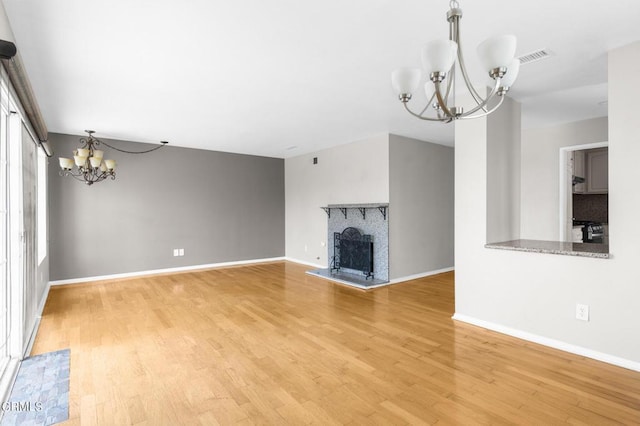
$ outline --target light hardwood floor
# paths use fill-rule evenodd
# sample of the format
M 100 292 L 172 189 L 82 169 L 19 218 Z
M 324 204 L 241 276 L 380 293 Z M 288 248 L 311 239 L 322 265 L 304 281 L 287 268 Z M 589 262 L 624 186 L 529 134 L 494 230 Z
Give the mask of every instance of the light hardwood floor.
M 305 266 L 282 262 L 269 264 L 52 288 L 32 354 L 71 348 L 70 424 L 139 425 L 218 424 L 555 424 L 640 424 L 640 374 L 453 321 L 454 300 L 452 272 L 366 292 L 344 287 L 304 274 Z

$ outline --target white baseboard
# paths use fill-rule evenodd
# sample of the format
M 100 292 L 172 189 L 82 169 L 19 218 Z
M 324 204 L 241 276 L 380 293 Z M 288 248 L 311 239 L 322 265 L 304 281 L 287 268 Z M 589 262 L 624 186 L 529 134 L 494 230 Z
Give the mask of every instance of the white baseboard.
M 413 280 L 430 276 L 448 272 L 454 271 L 455 267 L 449 267 L 441 269 L 430 271 L 403 277 L 393 279 L 389 281 L 389 284 L 394 284 L 407 281 Z
M 467 323 L 504 334 L 567 352 L 593 359 L 621 367 L 631 370 L 640 372 L 640 363 L 608 354 L 564 342 L 497 324 L 456 313 L 452 318 L 459 321 Z
M 316 264 L 309 262 L 289 257 L 285 257 L 284 260 L 304 265 L 313 267 L 319 269 L 324 269 L 328 267 L 325 265 Z
M 48 296 L 50 289 L 50 283 L 47 283 L 44 291 L 42 296 L 41 297 L 38 307 L 38 317 L 41 317 L 48 298 Z
M 98 281 L 137 277 L 179 272 L 184 272 L 219 268 L 224 267 L 265 263 L 285 260 L 285 257 L 276 257 L 274 258 L 268 258 L 237 261 L 198 265 L 170 268 L 151 270 L 133 272 L 99 276 L 86 277 L 69 279 L 52 281 L 49 284 L 54 286 L 61 285 L 83 283 Z

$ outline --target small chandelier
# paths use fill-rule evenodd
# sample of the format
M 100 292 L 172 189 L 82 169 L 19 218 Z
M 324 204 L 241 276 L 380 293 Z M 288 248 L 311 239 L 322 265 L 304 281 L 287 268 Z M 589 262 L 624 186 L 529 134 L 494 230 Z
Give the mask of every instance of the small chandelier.
M 467 72 L 460 43 L 460 22 L 462 12 L 457 1 L 452 0 L 447 15 L 449 26 L 449 39 L 433 40 L 425 45 L 422 52 L 422 63 L 428 79 L 424 86 L 428 102 L 419 113 L 408 108 L 408 103 L 421 81 L 422 75 L 420 68 L 398 68 L 392 74 L 392 84 L 406 110 L 418 119 L 448 123 L 457 119 L 466 119 L 484 117 L 495 111 L 502 103 L 506 94 L 516 79 L 520 66 L 520 60 L 515 58 L 516 38 L 512 35 L 497 36 L 486 40 L 479 45 L 477 50 L 481 63 L 493 80 L 493 88 L 486 97 L 482 97 L 470 82 Z M 475 102 L 474 106 L 465 112 L 462 106 L 452 106 L 455 83 L 455 63 L 457 55 L 459 68 L 465 84 Z M 489 109 L 488 103 L 497 96 L 500 100 Z M 426 114 L 429 109 L 433 110 L 430 117 Z
M 160 145 L 149 150 L 138 152 L 128 151 L 116 148 L 104 142 L 93 137 L 94 130 L 84 130 L 89 135 L 80 139 L 81 147 L 73 151 L 73 160 L 69 158 L 60 157 L 59 162 L 61 169 L 59 173 L 60 176 L 70 176 L 89 185 L 102 181 L 108 178 L 115 179 L 115 174 L 116 164 L 115 160 L 103 160 L 104 151 L 95 148 L 101 144 L 120 152 L 134 154 L 140 154 L 155 151 L 169 143 L 163 140 Z

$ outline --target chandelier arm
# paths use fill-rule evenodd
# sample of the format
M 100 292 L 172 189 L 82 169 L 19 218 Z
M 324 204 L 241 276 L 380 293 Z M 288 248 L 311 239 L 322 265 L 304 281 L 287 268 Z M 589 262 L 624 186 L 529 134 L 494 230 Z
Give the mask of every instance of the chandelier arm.
M 113 181 L 115 178 L 115 174 L 108 172 L 102 172 L 98 175 L 93 169 L 87 169 L 83 171 L 78 170 L 75 174 L 73 170 L 63 170 L 59 171 L 59 175 L 63 177 L 70 176 L 79 181 L 89 184 L 100 182 L 104 180 L 109 176 Z
M 477 111 L 482 109 L 482 110 L 486 112 L 485 108 L 489 101 L 494 97 L 497 92 L 501 82 L 501 78 L 496 76 L 495 81 L 495 85 L 485 100 L 480 104 L 474 108 L 469 111 L 465 113 L 461 116 L 467 117 L 471 115 Z
M 64 174 L 63 175 L 61 171 L 61 176 L 70 176 L 79 181 L 84 182 L 85 182 L 84 175 L 82 174 L 77 175 L 70 172 L 68 172 Z
M 458 62 L 464 82 L 469 91 L 474 99 L 477 105 L 483 104 L 484 100 L 479 94 L 471 82 L 467 72 L 463 54 L 462 49 L 460 46 L 460 35 L 459 28 L 456 24 L 456 41 L 458 44 L 458 49 L 457 54 L 458 58 Z M 481 108 L 485 111 L 486 111 L 486 108 Z
M 74 173 L 72 169 L 68 169 L 70 170 L 60 170 L 59 173 L 62 176 L 71 176 L 75 178 L 81 177 L 84 176 L 84 173 L 78 170 L 78 173 Z
M 448 118 L 453 118 L 454 114 L 451 112 L 443 98 L 440 89 L 440 82 L 437 81 L 433 84 L 435 84 L 435 93 L 438 100 L 438 102 L 444 113 Z
M 462 75 L 464 81 L 466 86 L 477 104 L 479 105 L 485 101 L 478 93 L 472 83 L 471 83 L 467 73 L 466 68 L 462 54 L 460 49 L 459 51 L 459 63 Z M 482 109 L 486 111 L 486 108 L 482 108 Z
M 418 115 L 422 116 L 433 103 L 434 101 L 435 95 L 435 91 L 424 108 Z
M 410 110 L 406 102 L 402 102 L 407 112 L 419 119 L 427 121 L 442 122 L 447 122 L 447 123 L 451 121 L 451 118 L 442 119 L 438 118 L 425 117 L 414 112 Z
M 470 119 L 481 118 L 487 116 L 492 113 L 499 108 L 502 104 L 504 100 L 504 96 L 499 96 L 499 101 L 494 107 L 489 110 L 484 110 L 484 112 L 480 114 L 472 116 L 466 115 L 459 117 L 461 119 Z
M 455 79 L 455 64 L 450 71 L 451 78 L 448 79 L 447 83 L 446 92 L 444 97 L 445 103 L 449 103 L 448 102 L 452 87 L 453 87 Z

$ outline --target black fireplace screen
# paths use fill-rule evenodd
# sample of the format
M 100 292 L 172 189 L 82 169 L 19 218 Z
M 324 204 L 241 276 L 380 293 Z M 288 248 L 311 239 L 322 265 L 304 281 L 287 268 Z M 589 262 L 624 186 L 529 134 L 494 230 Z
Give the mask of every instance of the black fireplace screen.
M 339 270 L 343 268 L 362 271 L 366 279 L 373 278 L 373 243 L 371 235 L 362 235 L 358 229 L 352 227 L 348 227 L 341 233 L 334 233 L 334 253 L 332 270 Z

